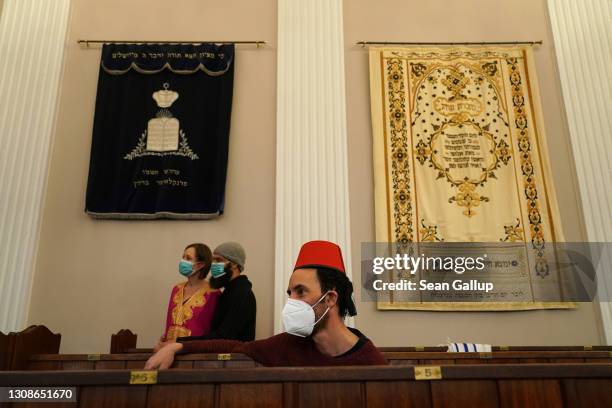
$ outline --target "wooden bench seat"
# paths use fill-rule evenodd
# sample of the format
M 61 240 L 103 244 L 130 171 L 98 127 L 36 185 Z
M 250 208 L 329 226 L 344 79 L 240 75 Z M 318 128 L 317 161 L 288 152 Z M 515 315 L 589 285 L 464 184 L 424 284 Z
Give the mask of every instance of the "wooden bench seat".
M 463 365 L 402 367 L 392 366 L 366 367 L 277 368 L 173 370 L 150 372 L 124 370 L 75 371 L 38 371 L 0 372 L 0 386 L 72 386 L 77 388 L 78 404 L 65 403 L 66 407 L 171 407 L 351 407 L 552 407 L 612 407 L 612 364 L 554 364 L 482 365 Z M 33 405 L 19 404 L 24 407 Z

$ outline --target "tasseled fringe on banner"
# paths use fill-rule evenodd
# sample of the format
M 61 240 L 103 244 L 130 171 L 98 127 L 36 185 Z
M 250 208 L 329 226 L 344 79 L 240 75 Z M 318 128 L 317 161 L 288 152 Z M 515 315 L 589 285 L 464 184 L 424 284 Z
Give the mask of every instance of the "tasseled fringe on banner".
M 101 213 L 86 211 L 89 216 L 95 219 L 107 219 L 130 220 L 141 220 L 164 219 L 191 220 L 202 220 L 211 219 L 220 216 L 220 212 L 210 213 L 197 213 L 199 214 L 191 213 L 187 214 L 167 212 L 161 212 L 149 214 L 145 213 Z

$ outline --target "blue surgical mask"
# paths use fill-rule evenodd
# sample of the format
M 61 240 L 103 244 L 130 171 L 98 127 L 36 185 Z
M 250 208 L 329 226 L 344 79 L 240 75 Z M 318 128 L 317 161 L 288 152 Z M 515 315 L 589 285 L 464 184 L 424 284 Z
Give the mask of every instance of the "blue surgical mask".
M 193 263 L 189 261 L 182 259 L 181 259 L 179 263 L 179 273 L 184 276 L 186 277 L 190 276 L 193 272 Z
M 225 263 L 219 262 L 213 262 L 211 266 L 210 272 L 212 277 L 217 278 L 226 274 L 225 269 Z

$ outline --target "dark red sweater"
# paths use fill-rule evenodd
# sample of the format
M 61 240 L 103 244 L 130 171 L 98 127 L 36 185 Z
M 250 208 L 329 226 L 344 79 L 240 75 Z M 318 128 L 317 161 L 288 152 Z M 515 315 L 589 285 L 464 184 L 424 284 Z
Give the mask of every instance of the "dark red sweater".
M 323 354 L 317 350 L 314 342 L 310 337 L 304 338 L 285 333 L 279 334 L 266 339 L 247 342 L 243 342 L 232 340 L 202 340 L 182 341 L 183 345 L 181 353 L 243 353 L 265 366 L 325 366 L 348 365 L 388 365 L 387 361 L 371 341 L 356 329 L 349 329 L 359 337 L 363 344 L 356 350 L 351 350 L 343 355 L 334 357 Z

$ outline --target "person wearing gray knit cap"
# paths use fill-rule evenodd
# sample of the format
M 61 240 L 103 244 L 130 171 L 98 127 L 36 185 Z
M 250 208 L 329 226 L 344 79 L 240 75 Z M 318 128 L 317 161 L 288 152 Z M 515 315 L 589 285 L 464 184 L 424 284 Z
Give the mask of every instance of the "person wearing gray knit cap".
M 216 247 L 213 253 L 218 255 L 218 257 L 221 257 L 228 261 L 230 261 L 237 265 L 241 272 L 244 268 L 246 259 L 246 255 L 243 247 L 239 243 L 235 242 L 226 242 L 221 244 Z
M 238 242 L 226 242 L 217 246 L 213 252 L 213 261 L 210 271 L 211 276 L 210 281 L 211 287 L 218 289 L 223 288 L 223 292 L 220 296 L 214 314 L 211 326 L 211 332 L 203 336 L 182 337 L 181 340 L 194 340 L 227 339 L 245 341 L 252 341 L 255 337 L 256 311 L 256 300 L 252 288 L 252 284 L 243 273 L 246 261 L 246 254 L 244 249 Z

